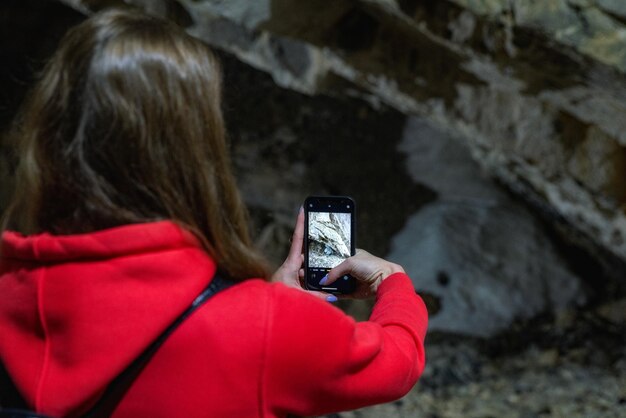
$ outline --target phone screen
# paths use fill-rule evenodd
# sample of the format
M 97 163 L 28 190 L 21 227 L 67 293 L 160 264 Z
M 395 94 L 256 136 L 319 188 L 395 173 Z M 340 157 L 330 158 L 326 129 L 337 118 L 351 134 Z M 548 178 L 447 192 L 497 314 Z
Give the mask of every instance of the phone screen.
M 310 197 L 305 200 L 305 276 L 306 288 L 314 290 L 321 290 L 333 293 L 347 294 L 354 291 L 356 283 L 355 279 L 349 275 L 345 275 L 335 282 L 328 286 L 322 286 L 318 282 L 333 268 L 355 253 L 355 204 L 351 198 L 339 196 L 329 196 L 327 197 Z

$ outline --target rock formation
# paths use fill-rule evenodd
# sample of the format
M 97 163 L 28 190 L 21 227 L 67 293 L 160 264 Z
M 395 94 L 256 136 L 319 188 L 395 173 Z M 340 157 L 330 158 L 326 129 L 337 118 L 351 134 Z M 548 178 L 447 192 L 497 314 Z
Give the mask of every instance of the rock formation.
M 580 303 L 608 290 L 624 289 L 626 281 L 626 139 L 624 121 L 626 59 L 623 36 L 626 5 L 610 0 L 551 0 L 540 2 L 493 0 L 445 0 L 434 2 L 403 0 L 310 0 L 229 0 L 58 0 L 84 14 L 115 5 L 131 5 L 174 21 L 218 50 L 224 51 L 226 114 L 232 138 L 233 157 L 243 193 L 254 214 L 259 244 L 277 261 L 283 254 L 279 246 L 289 238 L 293 211 L 309 193 L 354 194 L 360 206 L 358 245 L 403 262 L 415 280 L 417 290 L 426 292 L 438 307 L 432 311 L 434 328 L 485 335 L 506 327 L 513 320 Z M 271 76 L 272 80 L 242 66 L 242 62 Z M 9 171 L 3 163 L 0 174 Z
M 331 268 L 336 266 L 351 255 L 350 230 L 350 214 L 319 212 L 311 212 L 309 215 L 309 222 L 308 237 L 311 242 L 310 247 L 309 267 L 315 267 Z
M 617 259 L 626 260 L 626 140 L 624 118 L 626 42 L 623 38 L 626 4 L 609 0 L 554 0 L 539 2 L 494 0 L 486 1 L 451 0 L 434 2 L 379 0 L 306 1 L 283 0 L 235 1 L 157 1 L 127 0 L 152 13 L 164 15 L 188 27 L 190 33 L 271 74 L 278 85 L 311 94 L 324 93 L 358 96 L 375 103 L 384 103 L 406 113 L 420 115 L 441 128 L 452 132 L 469 147 L 476 160 L 491 174 L 534 205 L 571 237 L 591 251 L 606 251 Z M 81 10 L 92 10 L 115 2 L 64 0 Z

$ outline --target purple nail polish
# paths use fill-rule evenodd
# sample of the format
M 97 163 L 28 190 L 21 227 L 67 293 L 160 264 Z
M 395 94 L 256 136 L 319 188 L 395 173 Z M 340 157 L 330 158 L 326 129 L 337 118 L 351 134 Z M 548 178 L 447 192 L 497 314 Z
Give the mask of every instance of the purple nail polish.
M 328 280 L 328 274 L 326 274 L 319 282 L 319 284 L 323 286 L 324 285 L 325 285 Z
M 333 303 L 331 302 L 335 302 L 339 299 L 336 296 L 332 295 L 331 295 L 326 298 L 327 301 Z

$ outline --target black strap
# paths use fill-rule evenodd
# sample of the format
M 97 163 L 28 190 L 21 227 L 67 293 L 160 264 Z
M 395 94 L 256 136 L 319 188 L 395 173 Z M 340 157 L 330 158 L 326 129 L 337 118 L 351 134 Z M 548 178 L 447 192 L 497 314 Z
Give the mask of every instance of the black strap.
M 9 405 L 15 408 L 28 408 L 26 403 L 16 388 L 11 378 L 2 363 L 0 363 L 0 410 L 3 405 Z
M 169 336 L 174 332 L 179 325 L 183 322 L 198 308 L 211 297 L 220 291 L 232 286 L 235 282 L 224 279 L 217 272 L 206 289 L 200 293 L 188 308 L 149 346 L 119 375 L 114 379 L 98 402 L 83 416 L 86 418 L 92 418 L 109 417 L 117 406 L 128 389 L 152 357 Z
M 231 280 L 224 279 L 220 274 L 216 273 L 210 283 L 196 298 L 188 308 L 165 329 L 130 365 L 111 382 L 102 396 L 92 408 L 82 416 L 86 418 L 94 418 L 109 417 L 113 412 L 131 385 L 144 368 L 155 353 L 171 334 L 197 309 L 211 297 L 222 290 L 230 287 L 236 283 Z M 22 407 L 25 403 L 18 393 L 18 398 L 7 405 Z M 10 410 L 18 416 L 32 416 L 43 417 L 25 411 Z M 10 388 L 12 385 L 7 373 L 6 377 Z M 0 409 L 0 414 L 10 411 L 7 409 Z M 20 413 L 25 413 L 28 415 L 17 415 Z M 0 382 L 2 379 L 5 376 L 0 376 Z M 18 392 L 13 389 L 15 394 Z

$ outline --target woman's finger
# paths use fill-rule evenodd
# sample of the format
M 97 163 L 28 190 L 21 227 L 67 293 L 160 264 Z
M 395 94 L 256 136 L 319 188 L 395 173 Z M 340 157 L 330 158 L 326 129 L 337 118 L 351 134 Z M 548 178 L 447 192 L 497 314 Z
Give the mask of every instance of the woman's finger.
M 342 276 L 344 275 L 353 273 L 353 271 L 355 264 L 353 256 L 345 260 L 341 263 L 329 271 L 327 275 L 320 281 L 320 284 L 325 285 L 330 285 Z

